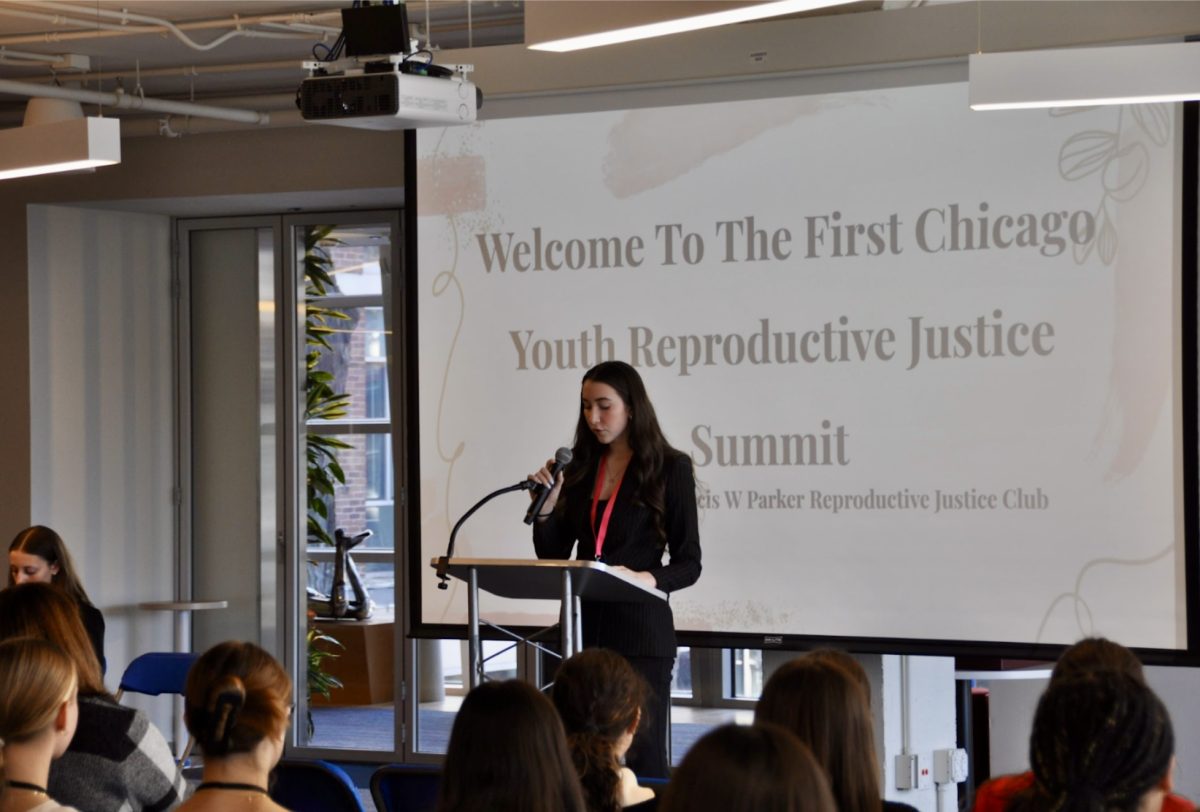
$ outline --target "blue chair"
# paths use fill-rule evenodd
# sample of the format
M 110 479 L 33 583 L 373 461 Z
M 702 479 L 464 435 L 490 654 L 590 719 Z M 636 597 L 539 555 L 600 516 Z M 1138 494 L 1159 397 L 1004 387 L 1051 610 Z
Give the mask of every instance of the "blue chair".
M 164 694 L 184 695 L 188 672 L 199 655 L 195 653 L 150 652 L 139 656 L 129 663 L 121 678 L 116 696 L 118 703 L 126 692 L 157 696 Z M 186 747 L 179 760 L 179 764 L 186 764 L 195 740 L 189 735 Z
M 198 657 L 195 653 L 154 652 L 141 655 L 131 661 L 122 675 L 116 696 L 118 702 L 126 691 L 156 696 L 166 693 L 183 695 L 189 670 Z
M 293 759 L 282 759 L 272 773 L 269 795 L 274 801 L 292 812 L 366 812 L 357 790 L 349 776 L 342 768 L 330 762 Z
M 440 769 L 433 767 L 401 765 L 393 764 L 378 768 L 372 775 L 370 782 L 371 794 L 378 812 L 432 812 L 436 809 L 441 777 Z

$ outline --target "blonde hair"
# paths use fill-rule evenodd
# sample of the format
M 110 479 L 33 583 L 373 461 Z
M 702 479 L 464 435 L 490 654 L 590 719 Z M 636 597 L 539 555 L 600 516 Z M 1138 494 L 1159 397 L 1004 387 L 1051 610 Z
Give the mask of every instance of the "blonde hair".
M 59 647 L 48 641 L 31 637 L 19 637 L 0 642 L 0 744 L 22 742 L 37 736 L 52 725 L 63 702 L 71 698 L 76 688 L 76 674 L 74 665 Z

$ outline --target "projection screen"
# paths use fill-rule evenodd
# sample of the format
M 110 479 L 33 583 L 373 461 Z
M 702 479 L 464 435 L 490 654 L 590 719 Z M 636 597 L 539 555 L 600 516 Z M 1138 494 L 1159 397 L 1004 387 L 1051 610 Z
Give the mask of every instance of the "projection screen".
M 678 630 L 756 643 L 823 637 L 1029 645 L 1067 643 L 1097 633 L 1143 649 L 1177 651 L 1188 648 L 1185 551 L 1184 424 L 1183 362 L 1195 334 L 1184 335 L 1181 271 L 1181 107 L 1166 105 L 985 113 L 969 111 L 965 83 L 946 83 L 749 100 L 512 118 L 419 133 L 416 148 L 416 296 L 419 433 L 419 625 L 463 624 L 466 588 L 437 591 L 429 560 L 443 552 L 452 523 L 483 494 L 520 480 L 572 440 L 583 371 L 601 359 L 625 359 L 641 371 L 671 444 L 692 456 L 697 473 L 704 569 L 699 583 L 670 597 Z M 534 558 L 520 494 L 493 502 L 463 527 L 455 554 L 483 558 Z M 552 624 L 556 606 L 491 599 L 484 612 L 501 623 Z

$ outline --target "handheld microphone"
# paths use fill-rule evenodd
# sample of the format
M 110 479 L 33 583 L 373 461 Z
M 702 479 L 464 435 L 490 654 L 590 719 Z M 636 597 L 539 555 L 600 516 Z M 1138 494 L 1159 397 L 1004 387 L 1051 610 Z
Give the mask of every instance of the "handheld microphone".
M 560 471 L 571 461 L 573 455 L 569 448 L 561 447 L 556 451 L 554 464 L 550 468 L 552 486 L 548 487 L 544 485 L 535 485 L 534 490 L 537 494 L 536 498 L 531 504 L 525 516 L 524 521 L 527 525 L 532 525 L 541 510 L 546 500 Z

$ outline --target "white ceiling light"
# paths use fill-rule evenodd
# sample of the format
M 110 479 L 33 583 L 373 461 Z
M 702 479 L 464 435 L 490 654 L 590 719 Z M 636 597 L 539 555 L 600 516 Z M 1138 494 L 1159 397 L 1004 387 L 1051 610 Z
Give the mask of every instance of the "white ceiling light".
M 43 174 L 74 171 L 119 163 L 121 158 L 119 121 L 114 118 L 83 117 L 79 104 L 55 99 L 31 99 L 28 105 L 23 126 L 0 131 L 0 180 Z
M 527 47 L 533 50 L 565 52 L 680 33 L 770 17 L 792 14 L 849 3 L 854 0 L 777 0 L 745 7 L 646 24 L 532 44 Z
M 969 104 L 973 110 L 985 110 L 1187 101 L 1200 98 L 1200 42 L 1156 44 L 972 54 L 969 58 Z

